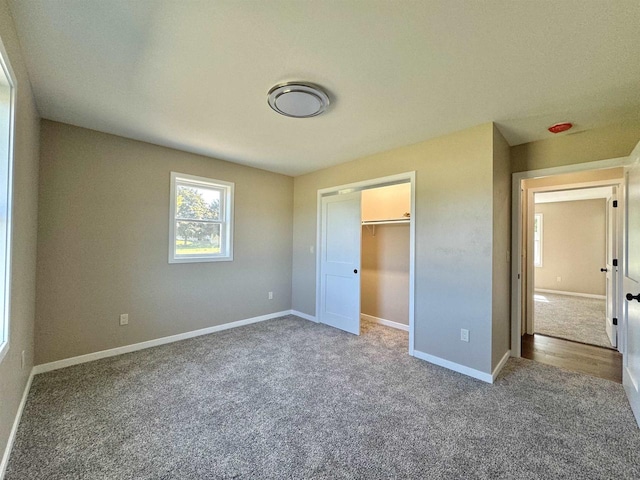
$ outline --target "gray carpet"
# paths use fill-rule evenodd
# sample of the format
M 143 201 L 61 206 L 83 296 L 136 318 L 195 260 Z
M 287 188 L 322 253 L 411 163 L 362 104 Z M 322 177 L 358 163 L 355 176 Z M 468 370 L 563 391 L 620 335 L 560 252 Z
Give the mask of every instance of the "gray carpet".
M 200 479 L 235 478 L 298 479 L 309 478 L 556 479 L 640 479 L 640 435 L 621 385 L 525 360 L 510 360 L 496 384 L 490 385 L 408 356 L 406 333 L 369 323 L 360 337 L 291 316 L 35 376 L 5 479 Z
M 553 336 L 583 343 L 612 348 L 611 344 L 605 330 L 606 305 L 604 299 L 599 299 L 539 292 L 535 292 L 534 323 L 535 333 Z

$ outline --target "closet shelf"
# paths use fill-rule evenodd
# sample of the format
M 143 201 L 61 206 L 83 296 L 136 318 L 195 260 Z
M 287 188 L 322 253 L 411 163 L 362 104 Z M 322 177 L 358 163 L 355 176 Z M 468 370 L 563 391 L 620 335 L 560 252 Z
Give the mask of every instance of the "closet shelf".
M 399 219 L 377 220 L 366 221 L 362 221 L 362 225 L 373 225 L 396 224 L 406 224 L 410 223 L 410 218 L 403 218 Z

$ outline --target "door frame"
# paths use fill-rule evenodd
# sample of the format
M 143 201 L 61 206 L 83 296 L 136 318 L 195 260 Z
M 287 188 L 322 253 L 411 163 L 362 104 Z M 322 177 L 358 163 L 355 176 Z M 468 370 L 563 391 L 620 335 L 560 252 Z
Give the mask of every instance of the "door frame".
M 511 272 L 512 276 L 511 283 L 511 357 L 521 357 L 522 315 L 522 282 L 521 278 L 522 272 L 521 266 L 523 253 L 522 244 L 523 235 L 522 220 L 523 193 L 521 184 L 522 180 L 555 175 L 629 166 L 632 162 L 629 156 L 563 166 L 513 173 L 512 178 L 512 257 Z M 624 215 L 626 207 L 624 185 L 622 185 L 620 190 L 618 199 L 621 204 L 619 216 Z M 618 332 L 624 337 L 624 329 L 620 325 L 625 321 L 619 318 Z M 624 258 L 619 258 L 619 272 L 623 272 Z M 624 354 L 624 340 L 620 342 L 623 347 L 620 351 Z M 610 184 L 617 183 L 609 180 Z
M 625 198 L 619 199 L 624 191 L 625 177 L 618 186 L 611 186 L 611 194 L 606 200 L 605 207 L 606 211 L 605 224 L 605 242 L 606 246 L 604 268 L 608 270 L 605 274 L 605 296 L 610 303 L 611 295 L 617 302 L 609 313 L 609 304 L 605 305 L 605 329 L 610 341 L 609 328 L 615 329 L 615 347 L 618 351 L 622 351 L 622 335 L 620 334 L 622 323 L 620 319 L 624 301 L 622 293 L 623 289 L 624 271 L 618 266 L 614 266 L 614 259 L 620 263 L 620 258 L 624 253 L 624 243 L 622 223 L 624 217 L 621 213 L 626 207 L 624 202 Z M 614 325 L 613 319 L 617 318 L 618 322 Z M 610 273 L 610 279 L 606 278 Z
M 411 171 L 398 174 L 320 189 L 317 192 L 316 259 L 316 308 L 315 313 L 316 321 L 319 321 L 320 304 L 321 296 L 320 288 L 321 274 L 320 270 L 322 237 L 322 197 L 337 195 L 403 183 L 410 183 L 411 189 L 411 202 L 409 260 L 409 342 L 408 351 L 410 355 L 414 355 L 415 323 L 415 240 L 416 218 L 415 186 L 416 172 Z

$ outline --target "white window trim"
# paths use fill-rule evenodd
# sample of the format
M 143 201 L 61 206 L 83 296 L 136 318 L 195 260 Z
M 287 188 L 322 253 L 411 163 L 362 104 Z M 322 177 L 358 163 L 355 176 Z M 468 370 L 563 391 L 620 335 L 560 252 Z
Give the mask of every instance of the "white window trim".
M 13 206 L 13 177 L 14 155 L 15 131 L 15 107 L 17 95 L 17 81 L 13 71 L 9 62 L 9 58 L 3 43 L 0 38 L 0 66 L 3 70 L 8 81 L 10 89 L 9 118 L 9 129 L 7 153 L 8 157 L 7 186 L 7 217 L 6 240 L 6 266 L 4 274 L 4 292 L 0 292 L 0 295 L 4 294 L 4 307 L 0 321 L 0 328 L 2 332 L 0 339 L 0 364 L 7 354 L 10 347 L 11 293 L 12 263 Z
M 535 261 L 535 230 L 534 233 L 534 267 L 542 268 L 543 266 L 543 215 L 542 213 L 534 213 L 534 220 L 537 216 L 540 219 L 538 223 L 539 231 L 539 242 L 540 248 L 539 261 L 537 264 Z M 535 226 L 535 219 L 534 224 Z
M 234 192 L 235 184 L 231 182 L 185 174 L 171 171 L 170 204 L 169 239 L 169 263 L 189 263 L 233 261 L 234 199 Z M 210 188 L 219 188 L 224 192 L 223 209 L 223 213 L 225 233 L 226 255 L 213 254 L 199 255 L 194 255 L 187 257 L 175 255 L 176 199 L 176 184 L 180 182 L 190 183 L 195 186 L 199 186 Z

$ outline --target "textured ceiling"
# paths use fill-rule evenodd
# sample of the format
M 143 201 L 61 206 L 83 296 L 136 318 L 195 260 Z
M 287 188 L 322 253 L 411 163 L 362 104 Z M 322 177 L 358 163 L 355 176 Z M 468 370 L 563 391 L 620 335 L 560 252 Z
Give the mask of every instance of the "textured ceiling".
M 297 175 L 494 120 L 511 145 L 551 137 L 545 128 L 558 121 L 574 121 L 574 132 L 640 117 L 640 4 L 637 0 L 491 1 L 461 0 L 384 1 L 372 0 L 309 1 L 15 0 L 10 5 L 42 117 L 291 175 Z M 295 119 L 279 116 L 266 105 L 267 91 L 276 83 L 300 79 L 325 86 L 333 102 L 326 114 L 310 119 Z

